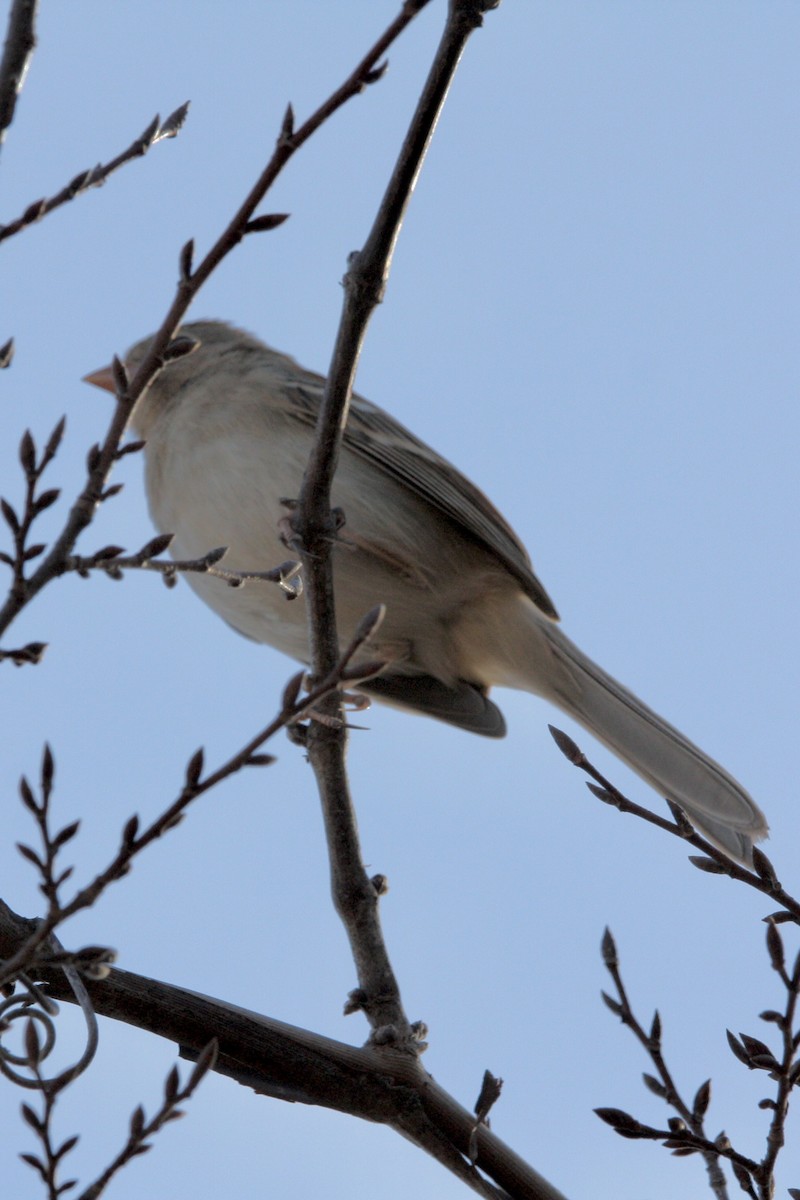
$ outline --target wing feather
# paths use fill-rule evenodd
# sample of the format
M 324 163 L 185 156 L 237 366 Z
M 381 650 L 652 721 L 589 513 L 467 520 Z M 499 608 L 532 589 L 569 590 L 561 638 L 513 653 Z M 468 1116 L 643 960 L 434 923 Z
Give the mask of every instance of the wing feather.
M 488 498 L 452 465 L 383 410 L 354 393 L 344 435 L 344 442 L 350 450 L 386 470 L 400 483 L 409 488 L 443 514 L 469 536 L 490 550 L 520 583 L 524 591 L 547 616 L 557 620 L 558 614 L 547 592 L 534 573 L 528 554 L 516 534 Z M 292 391 L 292 413 L 309 424 L 316 424 L 324 381 L 308 372 L 304 384 L 288 384 Z

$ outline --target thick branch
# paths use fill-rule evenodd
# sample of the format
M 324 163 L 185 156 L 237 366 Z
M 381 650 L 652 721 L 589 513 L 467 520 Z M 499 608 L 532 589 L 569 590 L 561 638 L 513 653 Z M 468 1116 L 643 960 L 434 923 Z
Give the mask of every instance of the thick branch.
M 6 132 L 13 120 L 16 105 L 36 43 L 35 26 L 39 0 L 13 0 L 0 68 L 0 147 L 4 141 Z
M 345 302 L 321 406 L 314 445 L 302 485 L 295 524 L 302 551 L 309 618 L 310 655 L 314 676 L 325 677 L 338 656 L 331 550 L 336 532 L 330 509 L 330 493 L 358 360 L 371 313 L 381 301 L 403 217 L 454 74 L 470 33 L 482 23 L 482 12 L 496 4 L 477 0 L 451 0 L 447 21 L 427 79 L 376 218 L 362 251 L 353 256 L 345 281 Z M 309 758 L 320 788 L 329 848 L 334 902 L 348 932 L 364 997 L 364 1008 L 374 1029 L 393 1027 L 396 1037 L 413 1052 L 416 1048 L 381 933 L 376 896 L 362 864 L 355 815 L 350 798 L 345 769 L 346 734 L 335 695 L 326 700 L 323 711 L 334 723 L 312 723 L 308 740 Z
M 418 1060 L 402 1053 L 352 1046 L 205 996 L 115 968 L 104 981 L 85 981 L 97 1013 L 133 1025 L 178 1043 L 184 1056 L 193 1060 L 213 1036 L 219 1040 L 219 1056 L 215 1069 L 258 1092 L 285 1101 L 317 1105 L 389 1125 L 434 1156 L 482 1195 L 499 1195 L 471 1166 L 468 1153 L 477 1118 L 463 1108 L 423 1070 Z M 477 1128 L 477 1167 L 513 1200 L 564 1200 L 563 1196 L 482 1124 Z M 0 901 L 0 957 L 10 958 L 38 924 L 17 916 Z M 47 981 L 49 994 L 59 1001 L 75 1002 L 61 971 L 48 968 L 33 973 Z

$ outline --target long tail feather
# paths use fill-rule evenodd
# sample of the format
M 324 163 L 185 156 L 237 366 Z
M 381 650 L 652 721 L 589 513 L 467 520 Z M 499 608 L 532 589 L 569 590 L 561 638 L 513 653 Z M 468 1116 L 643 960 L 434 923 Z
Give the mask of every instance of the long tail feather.
M 533 662 L 527 680 L 523 653 L 515 668 L 513 685 L 547 696 L 607 746 L 662 795 L 677 803 L 700 831 L 732 857 L 751 865 L 753 843 L 768 835 L 766 818 L 748 793 L 728 772 L 581 652 L 555 624 L 545 623 L 531 607 Z M 550 681 L 550 688 L 542 687 L 543 678 Z

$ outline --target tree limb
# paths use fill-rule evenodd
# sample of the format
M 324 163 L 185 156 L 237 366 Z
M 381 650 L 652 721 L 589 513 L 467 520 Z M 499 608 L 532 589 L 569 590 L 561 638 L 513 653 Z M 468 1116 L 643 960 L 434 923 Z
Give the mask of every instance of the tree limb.
M 248 235 L 275 225 L 274 221 L 253 220 L 255 210 L 292 156 L 342 105 L 380 78 L 379 59 L 429 0 L 405 0 L 400 12 L 343 84 L 338 87 L 299 128 L 295 129 L 293 111 L 289 105 L 272 156 L 234 216 L 197 266 L 193 267 L 194 241 L 187 242 L 180 253 L 180 278 L 173 301 L 133 379 L 129 380 L 122 364 L 117 362 L 117 405 L 103 443 L 90 451 L 86 484 L 74 502 L 61 532 L 35 571 L 12 590 L 0 610 L 0 635 L 5 631 L 19 613 L 42 589 L 62 572 L 80 534 L 88 527 L 99 504 L 107 498 L 106 483 L 114 465 L 121 455 L 120 443 L 135 403 L 169 358 L 169 346 L 178 326 L 203 284 L 229 253 Z
M 400 227 L 444 101 L 469 35 L 481 25 L 483 12 L 497 5 L 493 0 L 450 0 L 446 24 L 425 84 L 375 221 L 362 250 L 352 255 L 345 281 L 344 305 L 322 401 L 314 443 L 302 485 L 294 522 L 303 562 L 309 621 L 310 657 L 314 677 L 325 678 L 338 655 L 331 552 L 337 530 L 330 508 L 330 494 L 358 361 L 370 317 L 382 298 Z M 348 934 L 363 994 L 362 1005 L 376 1035 L 390 1029 L 397 1045 L 418 1054 L 420 1045 L 407 1018 L 381 932 L 376 893 L 363 867 L 355 818 L 345 770 L 346 734 L 337 697 L 331 694 L 320 708 L 329 721 L 311 723 L 307 745 L 322 801 L 328 843 L 334 903 Z
M 5 139 L 6 131 L 13 121 L 16 105 L 36 43 L 35 26 L 38 8 L 38 0 L 14 0 L 10 13 L 0 68 L 0 147 Z
M 98 1014 L 128 1023 L 179 1044 L 182 1056 L 194 1060 L 213 1037 L 219 1041 L 219 1053 L 215 1069 L 262 1094 L 281 1100 L 325 1107 L 391 1126 L 439 1160 L 482 1195 L 498 1197 L 498 1193 L 479 1173 L 489 1177 L 509 1200 L 565 1200 L 562 1195 L 433 1080 L 416 1059 L 389 1047 L 355 1047 L 194 992 L 115 968 L 102 981 L 85 980 L 93 1004 Z M 0 957 L 11 958 L 39 924 L 18 916 L 0 901 Z M 61 970 L 48 967 L 31 972 L 48 983 L 48 994 L 58 1001 L 75 1002 Z M 470 1146 L 476 1147 L 475 1170 L 470 1161 Z

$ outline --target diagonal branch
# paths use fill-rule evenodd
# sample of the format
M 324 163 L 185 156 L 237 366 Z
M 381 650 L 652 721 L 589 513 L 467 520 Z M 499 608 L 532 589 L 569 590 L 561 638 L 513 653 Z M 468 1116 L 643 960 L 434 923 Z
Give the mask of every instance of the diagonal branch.
M 372 312 L 381 301 L 403 218 L 444 101 L 469 35 L 481 24 L 483 11 L 496 6 L 492 0 L 451 0 L 445 28 L 386 192 L 363 250 L 353 255 L 345 281 L 344 306 L 322 402 L 314 445 L 305 474 L 294 522 L 302 552 L 309 619 L 310 654 L 314 677 L 326 677 L 338 655 L 331 552 L 336 532 L 330 509 L 330 492 L 360 351 Z M 364 1009 L 375 1031 L 392 1031 L 393 1042 L 416 1054 L 420 1049 L 405 1013 L 380 928 L 377 893 L 364 870 L 345 768 L 346 738 L 337 697 L 331 694 L 320 708 L 330 720 L 311 724 L 308 740 L 309 757 L 321 794 L 330 858 L 334 902 L 346 928 L 357 968 Z
M 72 200 L 78 195 L 90 189 L 104 184 L 110 175 L 128 162 L 147 153 L 153 144 L 176 136 L 184 123 L 188 110 L 188 102 L 172 113 L 162 125 L 158 114 L 132 144 L 106 164 L 98 164 L 94 167 L 80 172 L 55 195 L 47 199 L 43 198 L 30 204 L 18 218 L 0 227 L 0 243 L 28 226 L 37 222 L 55 209 Z
M 45 861 L 25 846 L 19 847 L 21 853 L 36 865 L 43 879 L 39 889 L 50 899 L 47 915 L 39 921 L 29 941 L 9 960 L 0 962 L 0 988 L 36 961 L 37 953 L 55 929 L 71 916 L 92 906 L 107 887 L 127 875 L 133 858 L 179 823 L 190 805 L 228 778 L 247 767 L 271 765 L 272 756 L 259 754 L 260 748 L 278 732 L 309 716 L 318 702 L 328 693 L 349 679 L 349 664 L 364 643 L 381 612 L 376 609 L 364 618 L 353 640 L 327 678 L 302 695 L 304 672 L 298 672 L 285 687 L 281 709 L 271 722 L 217 768 L 203 775 L 205 754 L 200 748 L 187 763 L 183 788 L 173 802 L 142 830 L 137 816 L 130 817 L 123 830 L 118 850 L 108 865 L 65 904 L 58 899 L 59 886 L 72 874 L 71 869 L 57 879 L 54 874 L 54 861 L 65 840 L 63 832 L 54 836 L 49 831 L 47 801 L 37 804 L 25 779 L 19 784 L 24 802 L 34 815 L 46 850 Z M 53 760 L 47 746 L 43 758 L 43 788 L 48 798 L 52 786 Z M 358 677 L 363 678 L 364 668 L 359 666 Z M 372 666 L 377 672 L 383 664 L 376 663 Z
M 36 43 L 35 26 L 39 0 L 14 0 L 9 16 L 7 32 L 0 64 L 0 147 L 5 139 L 6 131 L 13 121 L 16 105 Z
M 114 464 L 121 457 L 120 444 L 135 403 L 166 362 L 174 333 L 201 287 L 228 254 L 248 235 L 276 225 L 275 220 L 253 219 L 255 211 L 293 154 L 343 105 L 381 77 L 380 60 L 388 48 L 429 0 L 405 0 L 400 12 L 342 85 L 333 92 L 299 128 L 295 129 L 292 108 L 288 108 L 272 156 L 236 213 L 197 266 L 193 268 L 194 241 L 187 242 L 180 254 L 180 279 L 171 305 L 132 381 L 119 362 L 117 372 L 117 406 L 102 444 L 90 452 L 86 483 L 72 506 L 62 531 L 34 572 L 8 598 L 0 610 L 0 635 L 42 588 L 63 572 L 65 560 L 70 556 L 77 540 L 91 522 L 98 505 L 108 496 L 106 485 Z
M 499 1139 L 485 1124 L 476 1125 L 476 1119 L 426 1073 L 416 1059 L 391 1050 L 353 1046 L 173 985 L 114 968 L 103 981 L 85 980 L 96 1013 L 142 1028 L 179 1044 L 183 1058 L 196 1059 L 212 1037 L 219 1041 L 219 1054 L 215 1070 L 260 1093 L 285 1101 L 321 1106 L 391 1126 L 433 1156 L 481 1195 L 510 1200 L 564 1200 L 564 1196 Z M 16 915 L 0 901 L 0 957 L 11 957 L 39 924 Z M 75 1002 L 60 970 L 45 968 L 36 973 L 48 982 L 48 992 L 56 1001 Z M 476 1171 L 470 1160 L 471 1143 L 475 1154 Z
M 753 870 L 742 866 L 695 830 L 683 813 L 679 806 L 667 800 L 673 818 L 673 822 L 632 801 L 615 787 L 590 761 L 574 740 L 561 730 L 551 725 L 549 730 L 559 748 L 571 764 L 582 770 L 597 782 L 587 785 L 590 792 L 603 802 L 623 812 L 637 817 L 684 841 L 702 851 L 703 855 L 690 855 L 689 860 L 693 866 L 709 874 L 722 875 L 746 884 L 780 904 L 784 914 L 779 920 L 790 919 L 800 926 L 800 901 L 787 892 L 778 879 L 773 865 L 764 852 L 757 847 L 753 848 Z

